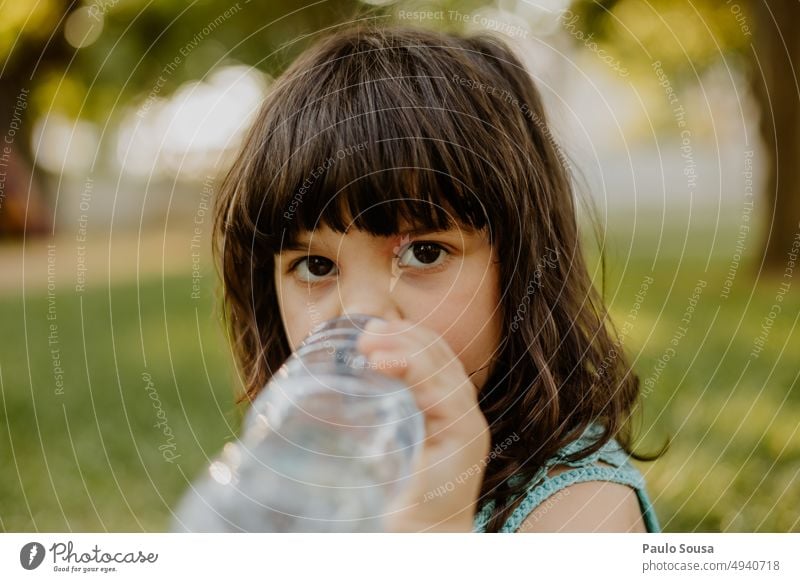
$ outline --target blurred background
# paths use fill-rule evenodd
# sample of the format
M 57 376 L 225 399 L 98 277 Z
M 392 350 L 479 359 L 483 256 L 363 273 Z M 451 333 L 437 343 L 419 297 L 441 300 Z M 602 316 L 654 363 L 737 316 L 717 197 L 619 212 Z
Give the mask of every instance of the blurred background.
M 321 1 L 42 0 L 0 3 L 0 465 L 0 531 L 161 531 L 168 527 L 172 507 L 191 478 L 237 432 L 242 411 L 234 402 L 240 386 L 218 313 L 216 276 L 210 254 L 211 202 L 222 173 L 273 81 L 320 32 L 363 17 L 452 31 L 490 31 L 511 44 L 529 68 L 546 102 L 554 134 L 576 165 L 581 194 L 600 222 L 598 237 L 586 221 L 587 254 L 643 385 L 639 449 L 652 452 L 669 436 L 672 447 L 658 462 L 640 464 L 665 531 L 800 531 L 800 334 L 797 327 L 800 310 L 800 83 L 800 4 L 795 0 L 667 0 Z

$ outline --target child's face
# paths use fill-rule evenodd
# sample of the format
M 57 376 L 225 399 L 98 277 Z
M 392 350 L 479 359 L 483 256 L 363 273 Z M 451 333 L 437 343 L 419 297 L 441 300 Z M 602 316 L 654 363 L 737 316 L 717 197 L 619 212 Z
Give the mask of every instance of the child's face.
M 492 360 L 499 342 L 502 317 L 499 305 L 499 288 L 498 263 L 484 231 L 472 231 L 461 227 L 423 234 L 405 230 L 399 236 L 377 237 L 353 228 L 345 234 L 337 233 L 325 226 L 314 231 L 301 233 L 299 249 L 285 249 L 275 257 L 275 280 L 284 327 L 291 346 L 295 349 L 314 326 L 328 319 L 347 314 L 363 313 L 391 320 L 404 319 L 425 326 L 441 335 L 460 359 L 468 374 L 481 369 L 470 378 L 478 388 L 482 387 L 489 375 Z

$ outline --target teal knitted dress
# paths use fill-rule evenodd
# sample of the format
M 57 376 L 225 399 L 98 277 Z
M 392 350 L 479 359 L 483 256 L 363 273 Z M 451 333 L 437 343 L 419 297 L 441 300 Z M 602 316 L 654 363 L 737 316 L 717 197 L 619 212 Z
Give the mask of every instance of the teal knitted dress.
M 530 482 L 531 484 L 525 492 L 523 500 L 500 529 L 501 532 L 515 532 L 535 508 L 560 491 L 573 484 L 590 481 L 608 481 L 630 486 L 636 492 L 640 505 L 644 522 L 648 532 L 660 532 L 660 527 L 654 509 L 646 491 L 644 479 L 639 471 L 630 463 L 628 455 L 613 438 L 595 453 L 577 461 L 571 462 L 563 461 L 566 457 L 585 448 L 594 442 L 603 428 L 592 424 L 580 438 L 564 447 L 541 468 Z M 484 532 L 494 509 L 494 501 L 490 500 L 482 505 L 475 518 L 473 528 L 474 532 Z M 555 466 L 571 467 L 570 469 L 551 477 L 546 474 Z M 608 466 L 598 464 L 598 462 L 605 462 Z

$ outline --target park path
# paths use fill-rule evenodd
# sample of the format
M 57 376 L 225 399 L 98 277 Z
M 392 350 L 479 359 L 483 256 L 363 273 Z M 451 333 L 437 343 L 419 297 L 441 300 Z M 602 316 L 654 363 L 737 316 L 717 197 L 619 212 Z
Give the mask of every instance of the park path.
M 25 241 L 0 241 L 0 296 L 7 296 L 46 292 L 49 283 L 56 285 L 58 289 L 74 289 L 81 285 L 88 287 L 104 287 L 110 282 L 115 285 L 140 279 L 190 273 L 198 264 L 198 259 L 192 260 L 192 252 L 200 253 L 199 264 L 205 275 L 213 271 L 208 243 L 204 241 L 195 249 L 191 248 L 191 238 L 188 230 L 144 232 L 140 235 L 133 231 L 123 231 L 110 237 L 109 233 L 93 234 L 85 243 L 77 241 L 75 235 L 59 235 Z

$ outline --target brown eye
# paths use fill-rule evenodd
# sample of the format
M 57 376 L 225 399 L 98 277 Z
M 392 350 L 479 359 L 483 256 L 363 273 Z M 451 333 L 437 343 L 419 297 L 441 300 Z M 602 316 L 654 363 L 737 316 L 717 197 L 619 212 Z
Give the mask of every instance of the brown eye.
M 335 269 L 335 265 L 330 260 L 320 256 L 309 256 L 295 263 L 291 270 L 295 272 L 297 277 L 303 281 L 308 282 L 314 282 L 329 275 L 331 271 Z
M 421 263 L 428 265 L 435 263 L 441 254 L 442 249 L 437 245 L 429 243 L 422 243 L 413 246 L 413 255 Z
M 422 269 L 429 268 L 437 265 L 441 263 L 443 259 L 447 257 L 447 252 L 441 245 L 431 242 L 416 242 L 409 245 L 399 256 L 401 266 Z

